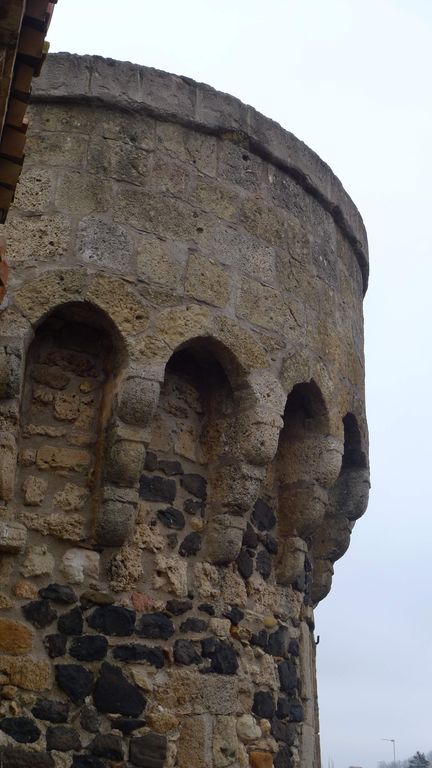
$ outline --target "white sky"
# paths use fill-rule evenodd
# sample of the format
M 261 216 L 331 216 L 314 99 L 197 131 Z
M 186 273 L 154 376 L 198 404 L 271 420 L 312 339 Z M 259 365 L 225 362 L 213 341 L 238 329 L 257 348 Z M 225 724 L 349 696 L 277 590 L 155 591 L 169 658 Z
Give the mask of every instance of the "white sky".
M 422 391 L 431 379 L 430 327 L 426 310 L 430 303 L 430 233 L 432 18 L 432 0 L 266 0 L 125 0 L 58 0 L 49 34 L 52 51 L 100 54 L 186 75 L 231 93 L 282 124 L 317 151 L 341 179 L 361 211 L 368 230 L 371 255 L 371 282 L 365 303 L 368 405 L 373 490 L 367 515 L 357 524 L 349 553 L 337 564 L 333 590 L 317 612 L 319 676 L 323 768 L 333 759 L 335 768 L 375 768 L 379 759 L 392 759 L 392 746 L 380 738 L 396 738 L 399 758 L 432 749 L 431 705 L 432 607 L 429 597 L 432 536 L 430 523 L 431 413 Z

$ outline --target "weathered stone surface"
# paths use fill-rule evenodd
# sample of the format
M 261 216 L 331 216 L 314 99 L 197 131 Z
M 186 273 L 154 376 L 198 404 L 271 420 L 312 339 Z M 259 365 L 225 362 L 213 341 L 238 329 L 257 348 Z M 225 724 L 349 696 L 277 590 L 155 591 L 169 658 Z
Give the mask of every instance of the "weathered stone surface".
M 176 484 L 174 480 L 165 478 L 160 476 L 149 476 L 143 475 L 141 478 L 139 492 L 140 498 L 149 501 L 155 501 L 172 503 L 174 501 L 176 494 Z
M 27 751 L 21 748 L 7 747 L 0 747 L 0 756 L 4 768 L 55 768 L 55 764 L 52 756 L 45 752 Z
M 4 672 L 9 676 L 9 680 L 11 684 L 23 689 L 38 692 L 48 689 L 52 683 L 51 668 L 47 662 L 28 656 L 14 657 L 8 655 L 0 656 L 0 671 Z
M 207 488 L 207 483 L 205 479 L 201 476 L 197 474 L 185 474 L 181 477 L 180 482 L 182 486 L 187 492 L 200 499 L 206 500 Z
M 87 731 L 91 733 L 96 733 L 99 731 L 102 719 L 95 707 L 90 705 L 86 705 L 81 708 L 80 717 L 80 725 Z
M 220 716 L 217 719 L 213 734 L 213 742 L 212 746 L 213 762 L 215 768 L 226 768 L 234 763 L 236 758 L 238 746 L 235 717 L 230 716 Z
M 69 697 L 74 704 L 83 704 L 85 698 L 92 692 L 94 681 L 92 672 L 79 665 L 73 664 L 60 664 L 55 667 L 56 680 L 58 685 Z
M 57 613 L 47 600 L 40 600 L 34 601 L 22 606 L 22 611 L 25 618 L 36 627 L 40 629 L 48 627 L 57 617 Z
M 93 755 L 115 761 L 121 761 L 123 758 L 123 752 L 122 739 L 111 734 L 98 734 L 93 740 L 90 745 L 90 750 Z
M 74 548 L 67 551 L 63 557 L 62 561 L 61 570 L 66 580 L 72 584 L 79 584 L 84 582 L 85 577 L 95 580 L 99 579 L 99 563 L 100 557 L 98 553 L 90 550 Z
M 63 752 L 67 752 L 71 750 L 81 750 L 81 745 L 79 735 L 75 729 L 64 725 L 58 725 L 56 726 L 50 726 L 47 728 L 46 737 L 47 748 L 49 751 L 54 750 Z
M 183 557 L 189 557 L 198 554 L 201 548 L 202 544 L 202 539 L 201 535 L 197 532 L 192 532 L 185 537 L 181 543 L 179 549 L 179 554 Z
M 58 620 L 57 626 L 60 633 L 66 635 L 80 635 L 83 629 L 83 617 L 81 609 L 77 606 L 61 616 Z
M 89 626 L 107 635 L 120 636 L 129 636 L 133 633 L 135 625 L 135 619 L 136 615 L 134 611 L 118 606 L 108 605 L 97 607 L 87 618 L 87 622 Z
M 157 514 L 158 518 L 166 527 L 177 530 L 182 530 L 185 526 L 185 519 L 183 513 L 179 510 L 172 507 L 168 507 L 164 509 L 158 510 Z
M 50 634 L 45 636 L 44 640 L 44 644 L 47 650 L 49 658 L 56 658 L 65 655 L 66 651 L 67 643 L 67 636 L 60 634 Z
M 144 661 L 158 668 L 164 667 L 165 659 L 163 649 L 161 648 L 138 644 L 117 645 L 113 650 L 113 657 L 120 661 Z
M 179 639 L 175 641 L 173 652 L 174 652 L 174 659 L 177 664 L 186 665 L 195 664 L 199 664 L 202 660 L 192 641 Z
M 44 599 L 48 599 L 56 602 L 68 604 L 72 604 L 77 601 L 77 597 L 74 591 L 70 586 L 53 583 L 39 590 L 39 596 Z
M 136 631 L 138 635 L 151 639 L 167 639 L 174 634 L 174 626 L 170 618 L 161 613 L 150 613 L 141 617 Z
M 0 719 L 0 729 L 10 736 L 16 741 L 22 743 L 34 743 L 39 737 L 41 732 L 33 720 L 25 717 L 5 717 Z
M 25 547 L 27 536 L 27 532 L 24 526 L 19 523 L 12 521 L 8 522 L 1 520 L 0 523 L 0 553 L 18 553 Z
M 31 650 L 33 643 L 33 634 L 29 628 L 22 623 L 7 619 L 0 619 L 0 651 L 6 653 L 13 655 L 21 655 Z
M 255 715 L 260 718 L 264 718 L 270 720 L 272 719 L 275 713 L 275 704 L 273 696 L 269 691 L 259 691 L 255 693 L 252 710 Z
M 106 656 L 108 648 L 108 641 L 104 636 L 96 635 L 89 635 L 76 638 L 72 641 L 69 650 L 69 652 L 72 657 L 80 661 L 91 661 L 102 660 Z
M 167 751 L 167 740 L 165 736 L 149 732 L 143 736 L 139 737 L 133 737 L 130 742 L 130 746 L 129 759 L 131 763 L 139 768 L 163 768 Z
M 95 684 L 93 698 L 96 707 L 100 712 L 118 714 L 134 717 L 138 717 L 142 712 L 146 705 L 146 700 L 142 693 L 126 679 L 120 668 L 104 662 L 101 667 L 100 673 Z
M 69 704 L 64 702 L 48 699 L 43 699 L 39 698 L 32 709 L 32 713 L 35 718 L 53 723 L 66 723 L 69 715 Z

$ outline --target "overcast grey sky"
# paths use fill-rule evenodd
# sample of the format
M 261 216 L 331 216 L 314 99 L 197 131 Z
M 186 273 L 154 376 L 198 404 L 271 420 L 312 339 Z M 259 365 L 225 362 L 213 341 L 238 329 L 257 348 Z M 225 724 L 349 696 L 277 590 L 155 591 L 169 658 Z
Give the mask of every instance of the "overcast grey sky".
M 361 211 L 368 230 L 371 255 L 371 283 L 365 303 L 368 407 L 373 488 L 368 512 L 355 529 L 350 550 L 336 566 L 333 590 L 317 612 L 319 676 L 323 768 L 333 759 L 335 768 L 375 768 L 379 759 L 392 759 L 391 745 L 380 738 L 396 738 L 399 757 L 432 749 L 431 704 L 432 695 L 430 570 L 432 539 L 430 520 L 431 416 L 427 393 L 432 371 L 429 316 L 431 272 L 431 148 L 432 0 L 184 0 L 126 0 L 59 0 L 50 31 L 51 50 L 99 54 L 164 69 L 200 80 L 235 95 L 277 121 L 311 146 L 335 171 Z

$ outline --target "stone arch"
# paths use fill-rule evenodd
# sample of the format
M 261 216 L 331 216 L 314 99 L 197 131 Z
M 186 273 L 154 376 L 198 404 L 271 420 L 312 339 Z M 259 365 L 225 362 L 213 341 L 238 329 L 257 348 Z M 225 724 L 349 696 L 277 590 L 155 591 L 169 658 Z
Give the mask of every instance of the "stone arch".
M 245 527 L 244 513 L 251 508 L 258 494 L 268 453 L 261 447 L 252 464 L 247 438 L 256 428 L 258 419 L 277 435 L 279 425 L 274 412 L 274 391 L 278 386 L 268 376 L 265 383 L 273 394 L 273 411 L 266 402 L 267 413 L 262 402 L 263 381 L 247 371 L 230 348 L 212 334 L 204 332 L 187 339 L 182 338 L 166 363 L 159 404 L 153 421 L 146 463 L 147 474 L 142 481 L 140 493 L 150 515 L 152 511 L 151 503 L 165 502 L 175 506 L 179 526 L 204 526 L 204 519 L 189 519 L 193 511 L 205 512 L 206 529 L 205 544 L 207 558 L 214 563 L 232 562 L 238 556 Z M 274 435 L 263 439 L 271 444 L 269 450 L 273 454 L 277 441 Z M 167 515 L 166 524 L 175 526 Z M 165 490 L 155 491 L 156 485 Z
M 107 427 L 112 415 L 119 378 L 126 361 L 125 347 L 122 338 L 112 320 L 104 311 L 86 301 L 62 303 L 33 323 L 34 335 L 27 352 L 24 378 L 18 446 L 19 450 L 19 465 L 13 502 L 19 510 L 18 517 L 28 530 L 63 540 L 85 543 L 90 546 L 94 543 L 98 524 L 99 510 L 103 502 L 105 443 Z
M 314 534 L 313 539 L 314 575 L 312 589 L 312 600 L 316 604 L 327 595 L 331 587 L 334 562 L 343 556 L 349 546 L 351 533 L 356 520 L 366 511 L 370 485 L 367 458 L 358 420 L 353 412 L 348 412 L 342 419 L 344 435 L 344 444 L 340 473 L 329 491 L 329 501 L 324 520 Z
M 310 538 L 324 518 L 328 502 L 328 490 L 338 476 L 342 458 L 342 446 L 339 439 L 330 434 L 330 421 L 328 409 L 321 391 L 315 380 L 294 384 L 287 400 L 276 455 L 272 469 L 272 479 L 277 506 L 278 527 L 280 543 L 277 566 L 277 576 L 280 583 L 289 584 L 299 577 L 304 567 L 304 557 L 309 548 Z

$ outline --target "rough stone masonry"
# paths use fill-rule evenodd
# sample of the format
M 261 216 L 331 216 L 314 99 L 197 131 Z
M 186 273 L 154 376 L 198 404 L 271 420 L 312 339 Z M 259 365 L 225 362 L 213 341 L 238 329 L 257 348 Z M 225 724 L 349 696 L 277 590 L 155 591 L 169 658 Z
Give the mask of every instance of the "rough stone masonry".
M 365 510 L 369 488 L 364 390 L 362 301 L 367 282 L 367 240 L 361 217 L 329 167 L 295 137 L 233 98 L 185 78 L 111 60 L 62 54 L 49 57 L 32 99 L 26 163 L 6 228 L 11 272 L 8 308 L 0 315 L 0 763 L 5 768 L 314 768 L 320 767 L 313 608 L 330 590 L 334 562 L 346 551 L 355 521 Z

